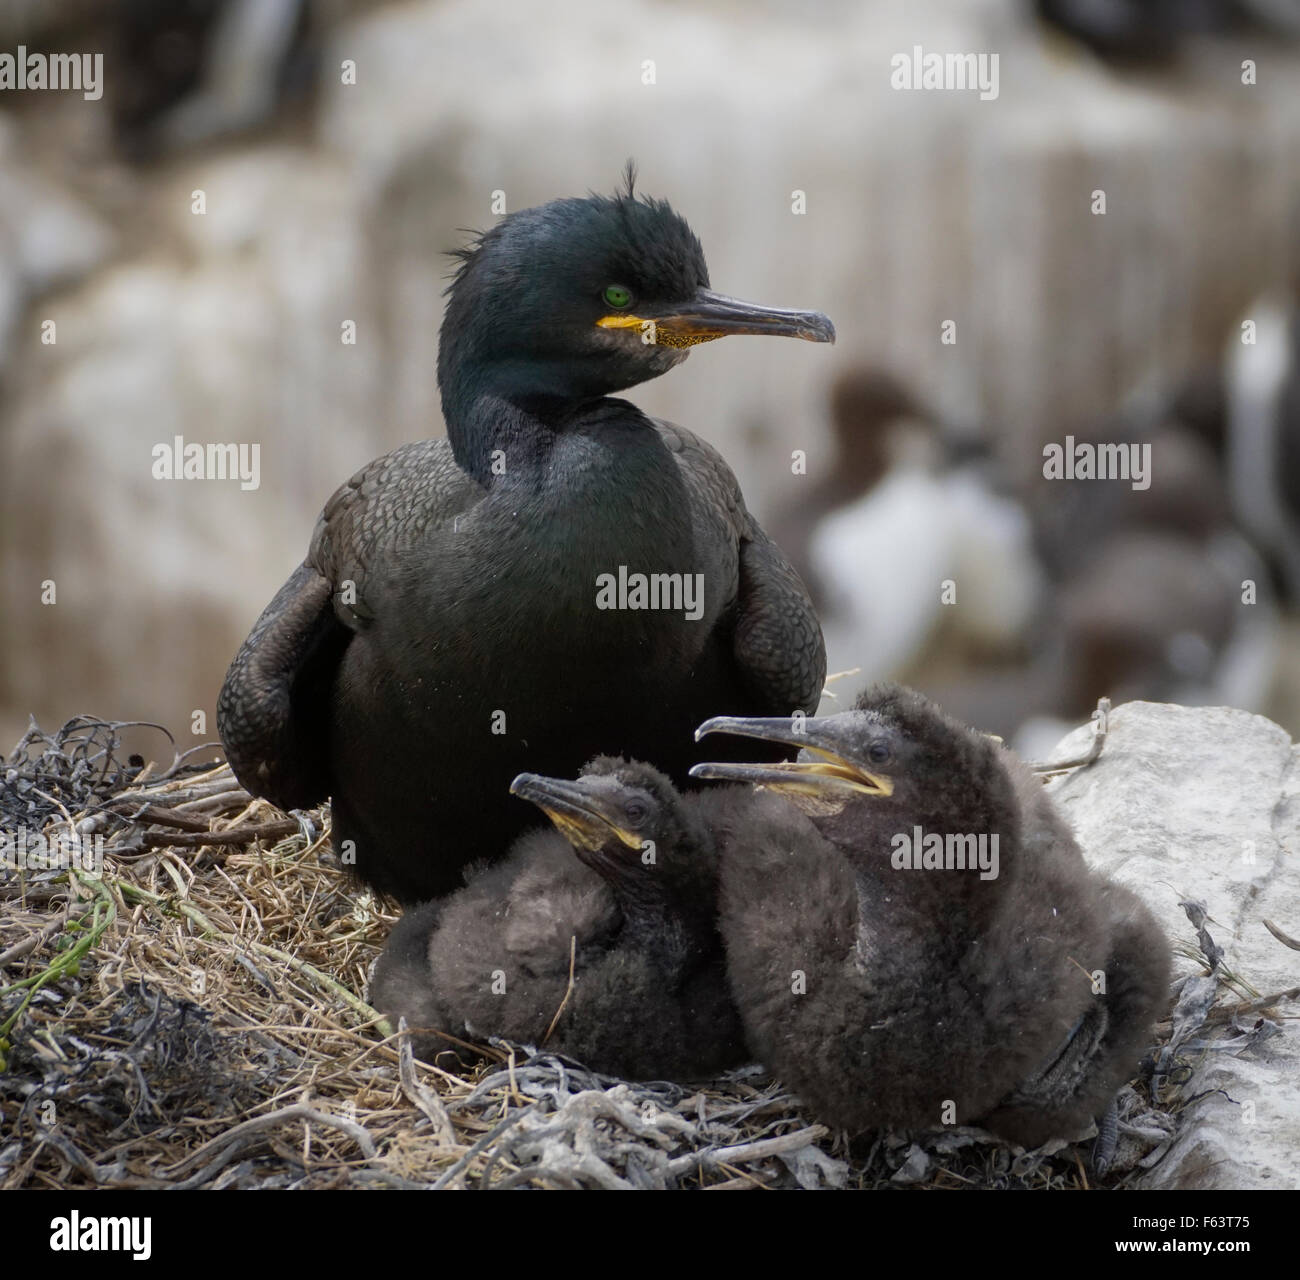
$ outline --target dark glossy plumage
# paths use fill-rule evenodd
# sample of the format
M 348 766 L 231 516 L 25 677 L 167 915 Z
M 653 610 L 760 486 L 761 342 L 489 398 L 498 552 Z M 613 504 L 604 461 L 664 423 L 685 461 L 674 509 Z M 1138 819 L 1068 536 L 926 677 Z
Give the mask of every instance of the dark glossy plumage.
M 706 1076 L 744 1060 L 743 1036 L 729 995 L 721 941 L 716 928 L 716 855 L 700 803 L 717 803 L 713 792 L 681 798 L 664 775 L 646 765 L 607 758 L 594 760 L 575 784 L 523 774 L 515 789 L 550 811 L 558 827 L 521 836 L 503 862 L 479 872 L 460 892 L 404 915 L 375 967 L 371 1002 L 394 1019 L 404 1015 L 411 1027 L 447 1031 L 461 1040 L 495 1035 L 565 1053 L 592 1068 L 629 1078 L 689 1078 Z M 432 1033 L 415 1036 L 416 1053 L 430 1060 L 450 1043 Z M 572 938 L 575 984 L 566 1004 Z
M 855 1130 L 979 1123 L 1027 1147 L 1055 1136 L 1076 1137 L 1134 1073 L 1168 989 L 1170 949 L 1150 914 L 1132 893 L 1088 868 L 1074 839 L 1037 780 L 1005 748 L 952 720 L 913 691 L 883 684 L 865 691 L 853 712 L 807 721 L 799 734 L 789 722 L 717 720 L 705 728 L 807 744 L 797 763 L 772 767 L 701 766 L 705 777 L 753 777 L 766 783 L 751 812 L 718 832 L 722 852 L 721 917 L 732 987 L 752 1049 L 826 1121 Z M 896 836 L 912 837 L 918 825 L 924 835 L 998 835 L 997 876 L 985 880 L 979 870 L 895 868 Z M 1104 994 L 1093 994 L 1097 974 L 1104 974 Z
M 631 196 L 564 200 L 508 216 L 463 254 L 444 320 L 438 372 L 449 439 L 405 445 L 363 469 L 326 504 L 307 558 L 261 617 L 231 667 L 218 706 L 219 728 L 235 773 L 247 787 L 287 808 L 333 799 L 335 842 L 365 880 L 409 903 L 454 889 L 465 863 L 498 856 L 531 820 L 527 805 L 505 798 L 510 780 L 523 769 L 570 777 L 592 756 L 607 752 L 652 759 L 681 782 L 696 757 L 690 731 L 717 710 L 784 714 L 819 701 L 825 662 L 820 630 L 803 585 L 745 508 L 736 480 L 718 453 L 690 432 L 649 418 L 611 393 L 662 373 L 684 359 L 691 344 L 738 331 L 830 340 L 834 331 L 823 316 L 753 307 L 710 293 L 702 251 L 686 223 L 664 204 Z M 598 608 L 598 575 L 620 573 L 704 575 L 699 612 Z M 615 314 L 603 293 L 614 282 L 634 301 Z M 642 341 L 645 324 L 654 324 L 655 343 Z

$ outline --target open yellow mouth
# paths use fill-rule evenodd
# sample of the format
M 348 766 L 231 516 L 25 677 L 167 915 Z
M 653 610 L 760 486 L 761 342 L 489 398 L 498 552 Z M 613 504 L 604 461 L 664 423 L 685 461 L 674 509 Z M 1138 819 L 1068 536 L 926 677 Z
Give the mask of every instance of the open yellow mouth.
M 843 722 L 834 717 L 747 717 L 717 716 L 701 724 L 694 733 L 697 741 L 715 732 L 798 748 L 802 757 L 794 761 L 755 763 L 703 762 L 689 770 L 693 777 L 741 782 L 816 797 L 820 803 L 842 806 L 852 794 L 880 797 L 892 796 L 896 785 L 890 776 L 868 769 L 857 759 L 842 755 Z
M 889 797 L 894 791 L 894 781 L 885 775 L 868 772 L 837 757 L 832 752 L 808 745 L 804 749 L 822 758 L 811 760 L 757 764 L 720 762 L 710 762 L 697 765 L 691 770 L 693 776 L 715 780 L 745 782 L 771 789 L 821 796 L 830 791 L 847 791 L 875 797 Z
M 886 776 L 867 772 L 846 763 L 829 752 L 811 746 L 804 749 L 823 757 L 814 761 L 777 762 L 769 767 L 780 774 L 788 775 L 795 786 L 801 778 L 829 779 L 864 794 L 885 797 L 891 795 L 894 789 L 893 781 Z

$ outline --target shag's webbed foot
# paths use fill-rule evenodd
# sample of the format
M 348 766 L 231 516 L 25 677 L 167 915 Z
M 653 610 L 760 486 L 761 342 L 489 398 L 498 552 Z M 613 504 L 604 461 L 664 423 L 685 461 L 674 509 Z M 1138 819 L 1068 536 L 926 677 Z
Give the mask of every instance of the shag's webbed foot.
M 1118 1094 L 1111 1099 L 1102 1115 L 1097 1119 L 1098 1133 L 1093 1145 L 1090 1161 L 1094 1175 L 1103 1176 L 1109 1170 L 1116 1151 L 1118 1132 Z

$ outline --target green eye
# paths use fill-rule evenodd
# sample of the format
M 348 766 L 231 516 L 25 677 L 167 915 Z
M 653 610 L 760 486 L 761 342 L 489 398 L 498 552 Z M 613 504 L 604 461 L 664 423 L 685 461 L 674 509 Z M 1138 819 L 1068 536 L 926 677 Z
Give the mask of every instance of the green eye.
M 603 296 L 605 302 L 614 309 L 624 309 L 632 303 L 632 294 L 627 288 L 617 285 L 609 285 L 604 289 Z

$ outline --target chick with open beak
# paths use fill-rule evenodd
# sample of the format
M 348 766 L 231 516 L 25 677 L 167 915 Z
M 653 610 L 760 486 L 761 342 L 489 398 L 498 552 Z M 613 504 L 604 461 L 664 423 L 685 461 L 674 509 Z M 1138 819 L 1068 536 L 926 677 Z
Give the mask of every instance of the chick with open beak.
M 733 993 L 752 1049 L 825 1120 L 854 1130 L 980 1124 L 1023 1146 L 1080 1134 L 1134 1073 L 1169 987 L 1170 947 L 1146 907 L 1130 891 L 1089 869 L 1067 825 L 1026 766 L 997 742 L 953 720 L 918 693 L 885 683 L 866 690 L 852 711 L 821 718 L 719 718 L 705 722 L 697 734 L 727 733 L 800 747 L 798 759 L 780 764 L 698 764 L 695 777 L 751 782 L 760 789 L 752 821 L 735 823 L 722 840 L 720 915 Z M 783 798 L 788 815 L 777 820 L 772 804 Z

